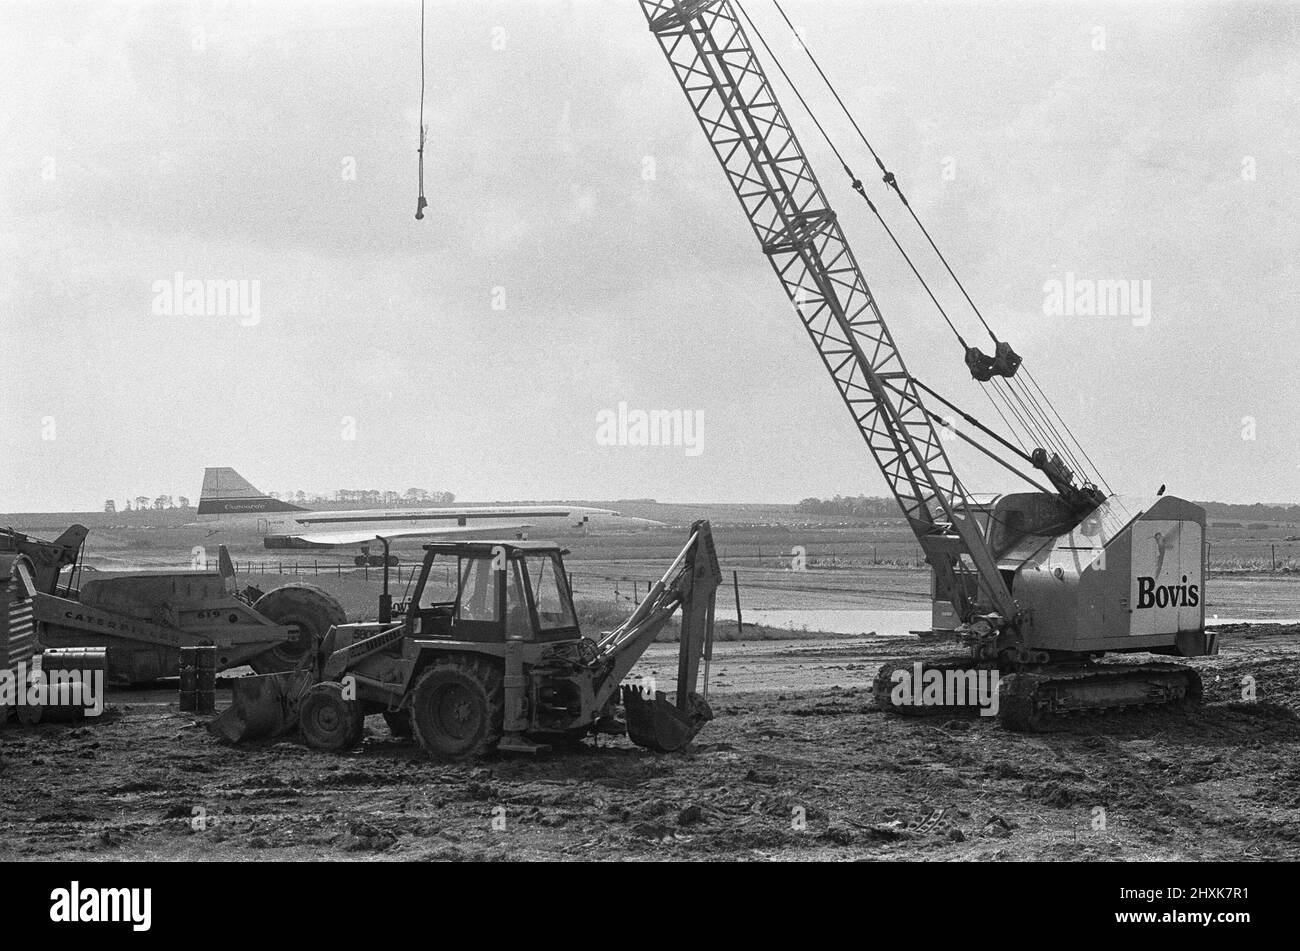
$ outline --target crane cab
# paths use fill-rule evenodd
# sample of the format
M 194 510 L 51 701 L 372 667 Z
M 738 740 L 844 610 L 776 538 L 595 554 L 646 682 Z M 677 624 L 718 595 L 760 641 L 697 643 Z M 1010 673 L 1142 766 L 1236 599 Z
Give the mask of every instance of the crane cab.
M 976 520 L 1023 615 L 1022 632 L 1030 648 L 1065 654 L 1089 654 L 1148 651 L 1196 656 L 1215 652 L 1213 640 L 1204 631 L 1205 513 L 1202 507 L 1169 495 L 1144 498 L 1112 495 L 1081 519 L 1057 497 L 1042 492 L 975 497 L 967 510 Z M 953 606 L 952 592 L 942 583 L 939 573 L 932 571 L 932 616 L 935 630 L 955 630 L 962 624 Z M 960 571 L 955 578 L 972 601 L 978 596 L 974 573 Z

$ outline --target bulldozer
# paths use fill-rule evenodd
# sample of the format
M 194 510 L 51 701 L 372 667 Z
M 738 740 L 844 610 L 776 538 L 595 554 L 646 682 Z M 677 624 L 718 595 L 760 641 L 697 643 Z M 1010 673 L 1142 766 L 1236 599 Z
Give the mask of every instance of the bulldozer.
M 246 665 L 261 673 L 293 669 L 332 625 L 346 622 L 345 611 L 330 593 L 311 585 L 290 582 L 265 593 L 250 585 L 240 591 L 226 547 L 220 546 L 218 570 L 148 571 L 125 573 L 85 572 L 82 560 L 88 529 L 75 524 L 51 542 L 11 530 L 0 531 L 0 551 L 23 555 L 32 568 L 34 594 L 30 602 L 37 638 L 44 648 L 108 647 L 107 682 L 118 686 L 147 683 L 178 674 L 181 647 L 216 645 L 218 671 Z
M 623 624 L 593 640 L 581 634 L 563 557 L 568 552 L 552 543 L 525 541 L 448 541 L 424 545 L 424 560 L 409 601 L 390 606 L 385 589 L 378 622 L 335 624 L 306 662 L 293 671 L 234 679 L 231 706 L 209 724 L 212 732 L 231 743 L 276 736 L 297 728 L 307 746 L 325 751 L 351 750 L 360 740 L 366 715 L 382 715 L 395 736 L 412 736 L 433 759 L 449 761 L 476 758 L 492 751 L 535 753 L 576 744 L 592 734 L 627 735 L 637 746 L 666 753 L 683 748 L 713 716 L 706 699 L 716 593 L 721 577 L 709 522 L 701 519 L 691 526 L 688 542 Z M 632 668 L 680 607 L 682 614 L 675 697 L 645 684 L 622 684 Z M 702 662 L 705 666 L 703 694 L 695 692 Z

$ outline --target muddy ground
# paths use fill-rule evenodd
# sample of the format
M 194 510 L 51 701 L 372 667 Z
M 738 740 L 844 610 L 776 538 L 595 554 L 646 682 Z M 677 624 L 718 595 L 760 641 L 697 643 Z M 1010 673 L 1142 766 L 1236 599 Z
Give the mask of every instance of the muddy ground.
M 921 720 L 882 714 L 871 703 L 870 680 L 883 661 L 950 648 L 901 637 L 719 645 L 710 684 L 717 717 L 685 753 L 653 756 L 620 739 L 538 759 L 501 757 L 469 766 L 431 764 L 413 745 L 392 739 L 380 718 L 370 718 L 362 747 L 346 755 L 320 754 L 288 740 L 241 750 L 221 745 L 164 690 L 117 695 L 105 717 L 79 725 L 8 726 L 0 736 L 0 859 L 220 859 L 308 858 L 373 860 L 646 859 L 1296 859 L 1300 850 L 1300 628 L 1259 624 L 1224 630 L 1221 656 L 1195 661 L 1206 682 L 1206 703 L 1195 711 L 1074 720 L 1059 732 L 1031 736 L 1009 733 L 988 718 Z M 656 645 L 638 669 L 668 675 L 675 646 Z M 1242 678 L 1254 678 L 1255 700 L 1242 700 Z

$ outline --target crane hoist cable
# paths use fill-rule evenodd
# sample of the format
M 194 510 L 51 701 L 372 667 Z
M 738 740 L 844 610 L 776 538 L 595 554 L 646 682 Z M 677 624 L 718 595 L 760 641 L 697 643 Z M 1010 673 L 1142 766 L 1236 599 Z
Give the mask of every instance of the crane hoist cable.
M 1005 427 L 1020 446 L 1022 450 L 1028 452 L 1028 448 L 1025 444 L 1019 433 L 1012 427 L 1005 414 L 995 398 L 992 391 L 987 388 L 981 388 Z
M 1005 387 L 1013 412 L 1031 438 L 1057 457 L 1086 483 L 1095 484 L 1095 480 L 1082 468 L 1051 425 L 1043 422 L 1045 415 L 1039 406 L 1026 396 L 1026 391 L 1023 382 L 1012 380 L 1007 380 Z
M 1028 453 L 1028 448 L 1024 443 L 1018 430 L 1010 424 L 996 397 L 1007 400 L 998 388 L 988 388 L 980 387 L 1010 433 L 1020 445 L 1021 449 Z M 1007 410 L 1011 409 L 1008 403 Z
M 1029 389 L 1023 379 L 1009 379 L 1004 381 L 1006 388 L 1022 407 L 1038 438 L 1044 440 L 1043 445 L 1059 455 L 1062 459 L 1067 461 L 1074 471 L 1086 476 L 1086 472 L 1080 464 L 1064 438 L 1060 435 L 1048 416 L 1047 412 Z
M 982 363 L 988 359 L 968 345 L 895 233 L 868 195 L 842 153 L 786 69 L 744 7 L 737 5 L 738 10 L 844 170 L 854 189 L 866 203 L 908 266 L 954 334 L 966 355 L 966 361 L 976 379 L 986 382 L 991 378 L 996 381 L 1001 374 L 977 371 L 990 369 Z M 1010 388 L 1011 397 L 1000 393 L 1031 440 L 1049 448 L 1059 458 L 1064 458 L 1063 443 L 1051 437 L 1052 427 L 1043 425 L 1019 393 Z M 1019 435 L 995 402 L 994 407 L 1009 430 L 1021 444 L 1021 449 L 1017 450 L 986 427 L 967 416 L 981 430 L 992 435 L 1022 458 L 1033 463 Z M 999 342 L 997 351 L 1003 360 L 1012 361 L 1003 381 L 1011 387 L 1011 379 L 1021 359 L 1011 351 L 1009 345 Z M 1040 490 L 1042 486 L 999 458 L 1002 464 Z M 959 436 L 987 454 L 993 456 L 987 449 L 958 431 Z M 979 354 L 980 364 L 972 363 L 972 354 Z
M 779 0 L 772 1 L 796 41 L 807 57 L 877 165 L 885 185 L 895 193 L 962 294 L 993 342 L 994 351 L 992 356 L 986 355 L 977 348 L 966 346 L 966 362 L 974 378 L 981 382 L 988 382 L 993 376 L 1012 377 L 1023 362 L 1006 341 L 1001 341 L 993 331 L 902 191 L 893 172 L 887 168 L 815 56 L 802 40 Z M 854 188 L 865 197 L 860 182 L 855 180 Z
M 1080 444 L 1046 395 L 1039 386 L 1032 374 L 1027 372 L 1027 377 L 1031 383 L 1039 392 L 1060 423 L 1062 427 L 1077 447 L 1084 458 L 1092 468 L 1102 486 L 1104 486 L 1109 494 L 1115 494 L 1087 453 L 1085 448 Z
M 1039 401 L 1046 404 L 1064 432 L 1091 466 L 1090 458 L 1028 368 L 1024 370 L 1038 396 L 1022 383 L 1022 394 L 1015 394 L 1012 382 L 1022 360 L 1005 341 L 999 339 L 902 191 L 895 175 L 888 169 L 815 56 L 805 43 L 778 0 L 772 0 L 779 14 L 882 173 L 882 181 L 893 190 L 994 343 L 994 355 L 990 357 L 967 345 L 948 314 L 939 306 L 940 312 L 966 351 L 966 361 L 973 377 L 981 382 L 997 381 L 997 377 L 1003 377 L 1009 389 L 1022 405 L 1030 427 L 1026 429 L 1032 438 L 1042 438 L 1043 444 L 1063 459 L 1074 459 L 1071 465 L 1082 476 L 1087 476 L 1087 470 L 1079 464 Z M 865 193 L 860 180 L 854 174 L 780 61 L 747 12 L 738 5 L 741 13 L 845 170 L 854 188 L 867 202 L 875 216 L 885 224 L 881 215 Z M 933 301 L 935 296 L 901 247 L 893 232 L 884 226 Z M 1093 465 L 1096 481 L 1105 482 Z
M 973 426 L 1006 448 L 1012 455 L 1033 466 L 1032 456 L 1023 449 L 1019 449 L 995 431 L 985 425 L 918 379 L 914 383 L 939 402 Z M 956 428 L 951 419 L 947 419 L 927 408 L 921 407 L 928 416 L 1022 479 L 1042 492 L 1051 493 L 1048 489 L 1024 472 Z
M 818 74 L 874 160 L 882 174 L 882 182 L 895 193 L 966 300 L 994 343 L 993 356 L 986 355 L 976 347 L 965 346 L 966 362 L 974 378 L 981 382 L 987 382 L 994 376 L 1011 378 L 1023 362 L 1006 341 L 999 340 L 938 247 L 902 191 L 894 174 L 887 168 L 814 55 L 803 41 L 778 0 L 772 1 L 801 49 L 802 48 Z M 854 188 L 865 197 L 860 182 L 855 180 Z
M 426 78 L 425 55 L 425 0 L 421 0 L 420 41 L 420 99 L 419 122 L 418 169 L 418 190 L 417 209 L 414 217 L 421 221 L 424 217 L 424 210 L 428 205 L 424 192 L 424 150 L 427 133 L 427 128 L 424 121 L 424 109 Z
M 968 349 L 965 340 L 922 276 L 894 233 L 864 190 L 861 183 L 830 136 L 793 81 L 743 6 L 736 6 L 760 42 L 826 143 L 852 182 L 855 189 L 865 201 L 890 238 L 892 242 L 964 349 Z
M 866 203 L 944 320 L 952 331 L 967 357 L 967 364 L 971 366 L 971 354 L 977 351 L 969 345 L 920 272 L 893 230 L 886 221 L 876 205 L 866 193 L 863 185 L 787 70 L 743 6 L 737 5 L 739 11 L 829 148 L 836 157 L 854 189 Z M 1019 366 L 1020 358 L 1012 353 L 1007 345 L 999 344 L 1014 361 L 1015 368 Z M 981 382 L 987 382 L 987 375 Z
M 1042 434 L 1035 429 L 1027 407 L 1010 386 L 1004 387 L 994 386 L 993 391 L 1003 402 L 1011 416 L 1031 443 L 1037 442 L 1040 446 L 1045 445 Z M 1047 446 L 1051 448 L 1055 451 L 1054 447 Z
M 991 359 L 996 363 L 1000 342 L 980 310 L 902 191 L 894 174 L 887 168 L 813 53 L 803 41 L 781 4 L 780 0 L 773 0 L 773 4 L 790 31 L 876 163 L 882 174 L 882 181 L 893 190 L 928 243 L 995 344 L 995 356 Z M 1030 369 L 1026 368 L 1025 373 L 1030 382 L 1068 437 L 1092 468 L 1096 479 L 1104 485 L 1105 481 L 1068 425 L 1033 375 Z M 1025 387 L 1030 403 L 1037 411 L 1049 432 L 1055 432 L 1056 427 L 1052 425 L 1046 411 L 1038 405 L 1038 399 Z M 983 355 L 976 351 L 967 362 L 980 364 Z M 994 372 L 1010 380 L 1015 372 L 1013 368 L 1010 373 Z M 1054 451 L 1066 448 L 1063 438 Z M 1064 459 L 1072 456 L 1070 452 L 1059 452 Z M 1083 474 L 1086 470 L 1076 464 L 1075 469 Z M 987 380 L 976 373 L 976 378 L 983 382 Z M 974 375 L 977 366 L 971 366 Z M 1016 367 L 1021 362 L 1016 357 Z
M 1015 396 L 1030 416 L 1038 432 L 1053 441 L 1044 443 L 1064 461 L 1085 481 L 1095 485 L 1100 477 L 1099 473 L 1091 474 L 1067 443 L 1061 438 L 1040 404 L 1034 398 L 1024 380 L 1008 380 L 1005 385 L 1014 393 L 1018 385 L 1020 392 Z M 1069 429 L 1062 424 L 1068 434 Z M 1078 450 L 1083 451 L 1080 445 Z
M 967 365 L 975 379 L 986 382 L 994 375 L 1009 376 L 1015 373 L 1022 360 L 1005 342 L 996 341 L 995 356 L 990 358 L 967 342 L 930 287 L 875 204 L 867 194 L 861 180 L 855 173 L 776 54 L 743 6 L 737 5 L 738 10 L 817 129 L 823 139 L 836 157 L 854 189 L 867 204 L 947 324 L 962 347 Z
M 1000 341 L 971 298 L 901 190 L 895 175 L 886 167 L 811 50 L 804 43 L 781 4 L 779 0 L 773 0 L 774 5 L 850 123 L 876 163 L 882 174 L 882 181 L 895 192 L 956 284 L 995 344 Z

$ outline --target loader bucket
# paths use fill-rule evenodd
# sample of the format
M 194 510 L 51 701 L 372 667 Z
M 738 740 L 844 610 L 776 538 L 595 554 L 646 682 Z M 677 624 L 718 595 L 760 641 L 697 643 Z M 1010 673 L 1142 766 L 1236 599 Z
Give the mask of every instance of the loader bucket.
M 312 683 L 312 671 L 305 669 L 287 672 L 244 677 L 232 681 L 232 701 L 230 707 L 209 723 L 208 729 L 220 738 L 232 743 L 279 736 L 295 728 L 298 723 L 298 709 L 302 698 Z
M 685 747 L 713 716 L 707 701 L 694 693 L 688 693 L 684 711 L 667 701 L 662 691 L 656 692 L 654 699 L 646 699 L 641 690 L 634 686 L 623 686 L 622 695 L 629 738 L 639 746 L 660 752 L 673 752 Z

